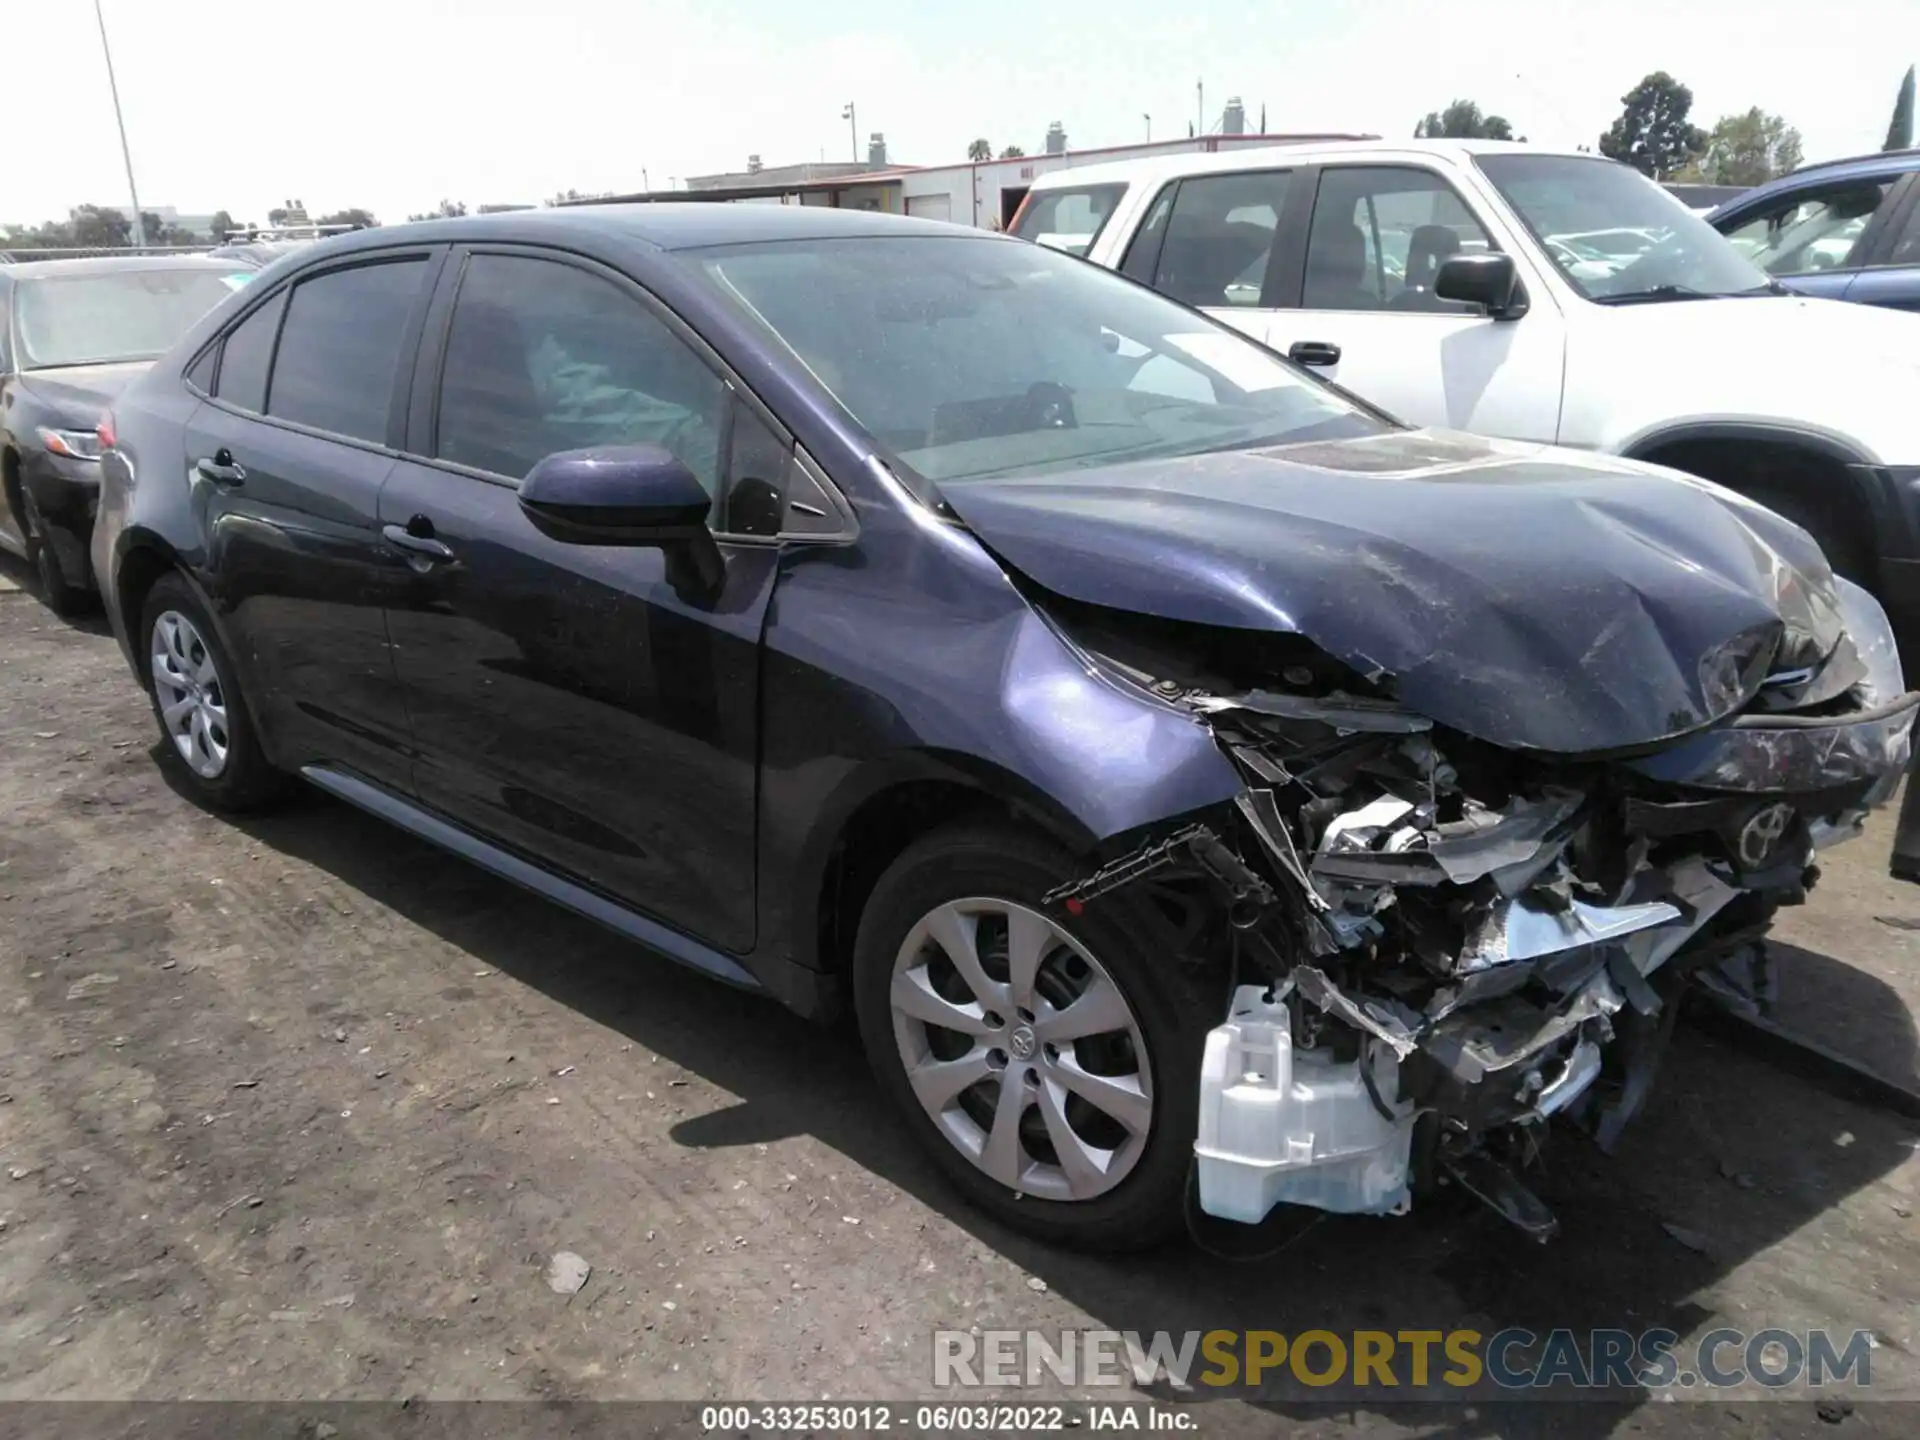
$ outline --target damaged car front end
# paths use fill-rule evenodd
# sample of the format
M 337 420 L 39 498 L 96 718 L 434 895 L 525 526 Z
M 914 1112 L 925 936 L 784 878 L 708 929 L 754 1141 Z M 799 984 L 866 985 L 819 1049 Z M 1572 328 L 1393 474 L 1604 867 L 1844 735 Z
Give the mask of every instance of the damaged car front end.
M 1908 693 L 1885 614 L 1865 590 L 1833 575 L 1802 531 L 1725 491 L 1645 468 L 1428 432 L 1120 468 L 1096 477 L 952 486 L 948 500 L 1093 672 L 1206 726 L 1242 784 L 1231 803 L 1152 825 L 1045 899 L 1076 916 L 1123 888 L 1160 887 L 1198 915 L 1191 949 L 1228 973 L 1226 1013 L 1205 1040 L 1196 1153 L 1201 1208 L 1249 1224 L 1281 1205 L 1396 1215 L 1442 1179 L 1472 1192 L 1537 1240 L 1556 1225 L 1524 1180 L 1556 1115 L 1580 1124 L 1607 1150 L 1644 1105 L 1685 988 L 1698 980 L 1753 1004 L 1768 998 L 1763 936 L 1776 909 L 1805 899 L 1824 848 L 1852 836 L 1899 783 L 1919 694 Z

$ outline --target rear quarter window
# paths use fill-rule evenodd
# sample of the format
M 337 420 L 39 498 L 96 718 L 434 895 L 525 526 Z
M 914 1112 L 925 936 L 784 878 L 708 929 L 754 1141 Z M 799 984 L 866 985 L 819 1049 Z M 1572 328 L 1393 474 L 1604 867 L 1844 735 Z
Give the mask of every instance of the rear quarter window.
M 1014 232 L 1018 237 L 1083 257 L 1088 253 L 1101 234 L 1128 187 L 1123 182 L 1051 189 L 1033 192 L 1015 221 Z

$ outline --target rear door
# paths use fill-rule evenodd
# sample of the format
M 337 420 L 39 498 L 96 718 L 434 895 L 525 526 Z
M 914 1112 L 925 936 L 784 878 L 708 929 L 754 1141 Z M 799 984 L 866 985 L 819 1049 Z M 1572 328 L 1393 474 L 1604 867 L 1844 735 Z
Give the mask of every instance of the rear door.
M 1920 313 L 1920 171 L 1907 174 L 1882 208 L 1888 218 L 1848 292 L 1848 300 Z
M 1265 340 L 1291 260 L 1282 225 L 1296 173 L 1288 169 L 1263 169 L 1232 173 L 1190 176 L 1168 184 L 1152 199 L 1121 260 L 1120 271 L 1257 339 Z
M 390 587 L 407 572 L 399 553 L 379 535 L 378 495 L 391 470 L 416 345 L 439 252 L 417 249 L 361 257 L 301 278 L 266 297 L 223 336 L 211 380 L 211 395 L 188 422 L 186 462 L 195 505 L 203 509 L 209 569 L 230 638 L 241 652 L 272 753 L 284 764 L 337 763 L 399 790 L 411 786 L 411 732 L 389 649 L 383 607 Z
M 380 495 L 380 522 L 418 545 L 408 586 L 390 602 L 389 625 L 420 747 L 416 784 L 422 800 L 467 826 L 711 943 L 739 952 L 754 938 L 754 854 L 760 636 L 775 578 L 791 439 L 735 384 L 693 334 L 628 279 L 579 259 L 516 247 L 473 247 L 450 264 L 421 358 L 410 448 Z M 546 454 L 583 446 L 664 443 L 708 485 L 726 573 L 717 596 L 677 592 L 663 550 L 559 543 L 538 532 L 517 506 L 518 481 Z
M 1438 298 L 1432 291 L 1437 270 L 1449 255 L 1502 249 L 1486 224 L 1448 179 L 1436 170 L 1412 164 L 1326 165 L 1307 180 L 1314 192 L 1297 293 L 1275 294 L 1288 307 L 1274 310 L 1263 338 L 1270 345 L 1411 424 L 1443 427 L 1551 443 L 1557 436 L 1565 349 L 1565 323 L 1546 285 L 1529 286 L 1531 309 L 1518 319 L 1494 320 L 1478 307 Z

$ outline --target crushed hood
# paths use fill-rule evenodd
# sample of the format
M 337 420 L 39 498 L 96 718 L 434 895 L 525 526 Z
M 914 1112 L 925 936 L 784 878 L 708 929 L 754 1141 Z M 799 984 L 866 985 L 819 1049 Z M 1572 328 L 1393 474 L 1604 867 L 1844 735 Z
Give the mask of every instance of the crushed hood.
M 1503 746 L 1570 754 L 1651 744 L 1710 724 L 1744 704 L 1782 651 L 1797 664 L 1831 649 L 1842 629 L 1833 580 L 1818 547 L 1794 525 L 1717 487 L 1636 462 L 1442 432 L 1418 431 L 1129 464 L 1068 474 L 942 482 L 942 499 L 1004 562 L 1044 589 L 1087 603 L 1200 624 L 1297 633 L 1364 675 L 1388 681 L 1403 704 L 1457 730 Z

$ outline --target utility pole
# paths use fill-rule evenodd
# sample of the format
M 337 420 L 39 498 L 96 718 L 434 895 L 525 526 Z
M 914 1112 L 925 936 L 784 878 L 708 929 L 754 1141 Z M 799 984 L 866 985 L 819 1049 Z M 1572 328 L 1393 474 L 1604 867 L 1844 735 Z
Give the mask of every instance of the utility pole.
M 120 140 L 132 204 L 132 230 L 136 246 L 144 248 L 146 244 L 144 221 L 140 207 L 117 88 L 100 0 L 95 0 L 96 17 L 100 32 Z
M 1197 134 L 1203 137 L 1209 132 L 1205 119 L 1204 88 L 1204 81 L 1196 81 L 1197 105 Z
M 1151 144 L 1151 117 L 1150 113 L 1144 113 L 1143 118 L 1146 129 L 1146 142 Z
M 857 123 L 854 102 L 848 102 L 843 109 L 843 118 L 849 122 L 852 148 L 852 158 L 855 163 L 859 163 L 860 159 Z

